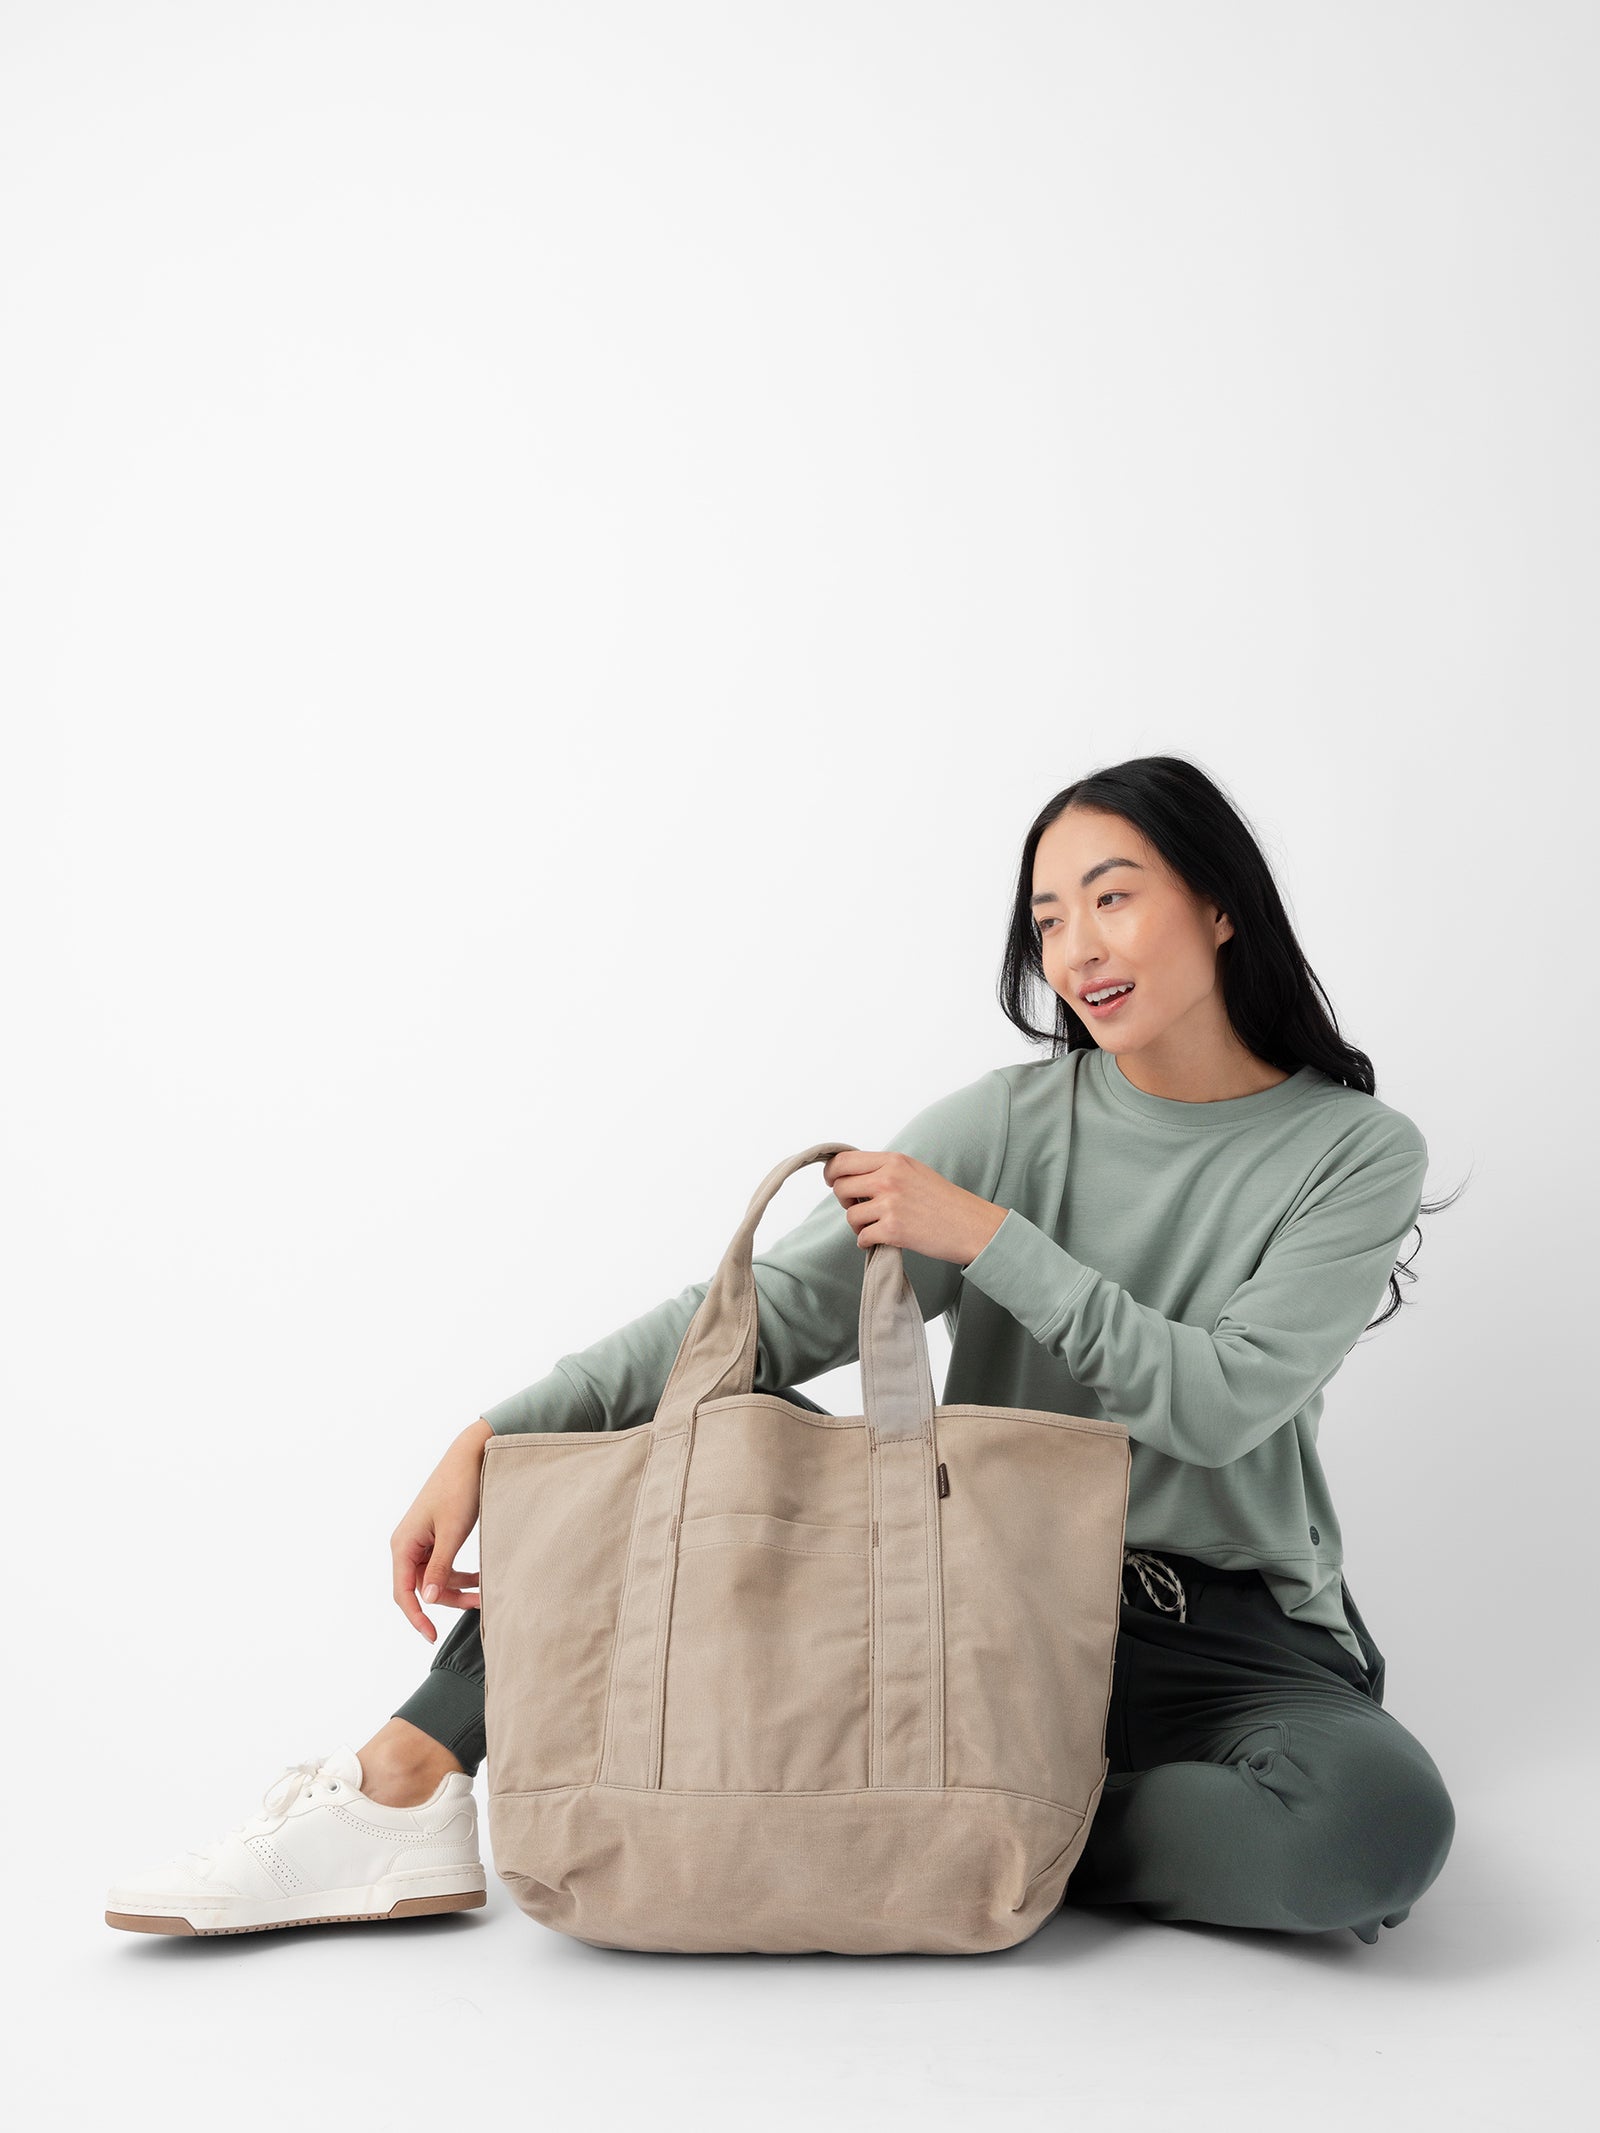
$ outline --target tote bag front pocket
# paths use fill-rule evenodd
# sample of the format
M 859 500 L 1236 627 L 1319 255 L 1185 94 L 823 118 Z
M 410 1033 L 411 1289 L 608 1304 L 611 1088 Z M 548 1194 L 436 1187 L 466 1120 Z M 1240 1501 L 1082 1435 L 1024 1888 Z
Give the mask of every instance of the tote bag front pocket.
M 679 1543 L 664 1696 L 662 1785 L 674 1789 L 733 1791 L 848 1790 L 867 1783 L 870 1658 L 869 1529 L 865 1526 L 830 1526 L 756 1513 L 721 1513 L 685 1519 Z

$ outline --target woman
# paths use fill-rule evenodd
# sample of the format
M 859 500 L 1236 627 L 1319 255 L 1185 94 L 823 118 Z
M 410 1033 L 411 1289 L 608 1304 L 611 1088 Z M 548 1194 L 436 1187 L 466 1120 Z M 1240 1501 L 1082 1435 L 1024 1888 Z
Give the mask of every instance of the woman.
M 1106 1742 L 1111 1771 L 1065 1902 L 1132 1903 L 1149 1916 L 1308 1932 L 1348 1927 L 1369 1943 L 1401 1920 L 1441 1869 L 1455 1829 L 1452 1801 L 1428 1751 L 1382 1707 L 1384 1662 L 1342 1578 L 1342 1535 L 1316 1450 L 1323 1391 L 1387 1290 L 1400 1306 L 1396 1253 L 1420 1215 L 1428 1148 L 1414 1123 L 1376 1099 L 1371 1061 L 1340 1038 L 1253 835 L 1218 786 L 1186 760 L 1152 756 L 1106 769 L 1057 793 L 1028 830 L 999 996 L 1010 1020 L 1051 1056 L 994 1070 L 926 1108 L 882 1151 L 845 1150 L 825 1165 L 830 1195 L 756 1264 L 761 1338 L 756 1386 L 813 1406 L 792 1388 L 855 1357 L 864 1251 L 896 1244 L 926 1319 L 944 1313 L 953 1345 L 943 1400 L 1106 1416 L 1128 1427 L 1132 1456 L 1121 1611 Z M 423 1601 L 464 1610 L 419 1686 L 365 1745 L 289 1767 L 255 1819 L 186 1860 L 112 1887 L 107 1920 L 139 1931 L 243 1931 L 319 1918 L 388 1916 L 483 1903 L 472 1780 L 485 1752 L 477 1574 L 453 1566 L 477 1520 L 482 1446 L 494 1431 L 626 1429 L 649 1419 L 707 1283 L 699 1282 L 490 1410 L 455 1441 L 392 1536 L 394 1599 L 431 1642 Z M 1032 1026 L 1026 993 L 1040 981 L 1057 996 L 1052 1031 Z

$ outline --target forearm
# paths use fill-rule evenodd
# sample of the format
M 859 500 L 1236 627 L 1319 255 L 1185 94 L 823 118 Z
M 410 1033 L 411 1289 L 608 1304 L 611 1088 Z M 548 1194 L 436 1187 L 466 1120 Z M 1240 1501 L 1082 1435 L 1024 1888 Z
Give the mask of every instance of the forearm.
M 1335 1373 L 1381 1300 L 1400 1242 L 1415 1217 L 1421 1165 L 1408 1157 L 1375 1209 L 1353 1192 L 1318 1218 L 1294 1227 L 1264 1254 L 1257 1271 L 1202 1323 L 1171 1319 L 1072 1254 L 1017 1211 L 1011 1211 L 961 1276 L 1007 1310 L 1063 1365 L 1075 1383 L 1094 1390 L 1108 1419 L 1123 1422 L 1132 1437 L 1171 1458 L 1205 1467 L 1222 1467 L 1252 1451 L 1304 1407 Z

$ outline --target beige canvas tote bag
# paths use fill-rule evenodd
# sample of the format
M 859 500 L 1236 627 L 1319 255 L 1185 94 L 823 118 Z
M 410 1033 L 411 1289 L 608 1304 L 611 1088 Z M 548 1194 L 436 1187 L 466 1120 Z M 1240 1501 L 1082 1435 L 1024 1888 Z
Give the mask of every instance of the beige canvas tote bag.
M 865 1252 L 858 1336 L 865 1415 L 826 1416 L 752 1388 L 759 1348 L 753 1241 L 760 1214 L 789 1175 L 854 1144 L 827 1140 L 777 1165 L 759 1187 L 686 1333 L 652 1421 L 618 1431 L 501 1433 L 487 1441 L 482 1472 L 480 1575 L 490 1836 L 496 1870 L 530 1918 L 594 1946 L 661 1952 L 987 1953 L 1023 1942 L 1057 1907 L 1086 1840 L 1108 1768 L 1104 1745 L 1119 1608 L 1130 1458 L 1126 1427 L 1106 1420 L 973 1404 L 935 1405 L 923 1322 L 897 1247 Z

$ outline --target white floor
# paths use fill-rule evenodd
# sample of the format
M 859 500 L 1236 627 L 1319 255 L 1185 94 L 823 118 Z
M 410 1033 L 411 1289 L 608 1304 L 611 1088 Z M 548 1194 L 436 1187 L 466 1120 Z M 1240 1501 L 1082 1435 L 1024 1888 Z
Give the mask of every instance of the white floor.
M 282 2127 L 289 2112 L 309 2127 L 458 2125 L 743 2128 L 969 2127 L 1010 2106 L 1063 2126 L 1230 2129 L 1280 2123 L 1302 2133 L 1410 2126 L 1424 2113 L 1436 2128 L 1534 2128 L 1556 2109 L 1587 2113 L 1595 2067 L 1577 2043 L 1596 2000 L 1594 1847 L 1571 1859 L 1566 1804 L 1593 1797 L 1589 1772 L 1545 1772 L 1533 1819 L 1508 1796 L 1457 1794 L 1458 1832 L 1443 1874 L 1404 1923 L 1368 1947 L 1348 1933 L 1304 1937 L 1150 1921 L 1124 1909 L 1066 1910 L 1020 1948 L 981 1958 L 663 1957 L 594 1950 L 528 1921 L 491 1869 L 487 1909 L 450 1918 L 195 1940 L 122 1934 L 103 1925 L 98 1855 L 76 1867 L 23 1856 L 7 1941 L 10 2012 L 20 2015 L 6 2088 L 28 2126 Z

